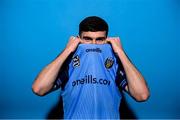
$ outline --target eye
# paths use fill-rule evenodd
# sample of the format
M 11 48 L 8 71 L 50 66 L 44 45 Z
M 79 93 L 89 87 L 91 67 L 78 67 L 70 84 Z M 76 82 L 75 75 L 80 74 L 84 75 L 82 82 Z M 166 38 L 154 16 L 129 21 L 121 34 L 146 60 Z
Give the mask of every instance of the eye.
M 85 36 L 81 38 L 84 40 L 93 40 L 91 37 Z
M 81 40 L 84 40 L 84 42 L 91 43 L 93 39 L 91 37 L 87 37 L 85 36 L 81 38 L 83 39 Z
M 103 37 L 100 37 L 95 40 L 99 41 L 103 41 L 107 38 Z
M 88 37 L 86 37 L 82 39 L 86 40 L 92 40 L 92 39 Z

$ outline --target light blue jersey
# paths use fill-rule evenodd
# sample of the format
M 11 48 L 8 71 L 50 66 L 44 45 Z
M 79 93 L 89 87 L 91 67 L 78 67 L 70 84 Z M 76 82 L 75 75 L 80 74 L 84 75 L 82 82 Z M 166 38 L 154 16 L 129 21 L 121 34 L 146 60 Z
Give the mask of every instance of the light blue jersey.
M 115 56 L 111 47 L 111 45 L 107 44 L 100 45 L 94 44 L 80 44 L 77 49 L 66 62 L 67 67 L 62 68 L 63 70 L 59 75 L 54 87 L 61 87 L 61 95 L 63 99 L 64 117 L 66 119 L 119 119 L 120 117 L 119 109 L 121 98 L 121 93 L 118 87 L 124 88 L 127 84 L 125 75 L 121 64 L 119 60 Z

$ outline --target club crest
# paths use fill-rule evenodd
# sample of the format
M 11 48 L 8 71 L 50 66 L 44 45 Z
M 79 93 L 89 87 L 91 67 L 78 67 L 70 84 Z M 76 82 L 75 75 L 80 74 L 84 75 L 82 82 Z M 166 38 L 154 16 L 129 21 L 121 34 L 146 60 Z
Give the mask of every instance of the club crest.
M 110 57 L 106 59 L 105 63 L 105 67 L 108 69 L 112 67 L 114 63 L 114 62 L 113 58 Z

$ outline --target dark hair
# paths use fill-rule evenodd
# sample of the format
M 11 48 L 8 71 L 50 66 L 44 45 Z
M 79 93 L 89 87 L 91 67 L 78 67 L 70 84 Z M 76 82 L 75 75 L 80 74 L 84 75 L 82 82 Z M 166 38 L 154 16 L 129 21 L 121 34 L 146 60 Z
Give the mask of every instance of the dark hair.
M 86 32 L 89 31 L 93 32 L 102 31 L 106 31 L 106 37 L 108 33 L 108 25 L 106 21 L 99 17 L 95 16 L 89 16 L 91 17 L 87 17 L 83 20 L 81 22 L 79 25 L 79 34 L 80 36 L 82 32 Z

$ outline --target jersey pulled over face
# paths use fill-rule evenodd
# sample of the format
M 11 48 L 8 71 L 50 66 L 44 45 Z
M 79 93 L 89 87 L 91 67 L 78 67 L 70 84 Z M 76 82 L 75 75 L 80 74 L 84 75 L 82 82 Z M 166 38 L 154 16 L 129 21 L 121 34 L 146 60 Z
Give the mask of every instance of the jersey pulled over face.
M 82 119 L 102 119 L 100 118 L 109 119 L 114 118 L 116 119 L 120 117 L 119 111 L 119 107 L 121 98 L 121 93 L 117 87 L 123 87 L 127 84 L 125 79 L 125 75 L 123 71 L 119 67 L 118 61 L 114 54 L 112 49 L 109 44 L 80 44 L 77 49 L 73 54 L 68 65 L 66 80 L 59 76 L 56 82 L 60 87 L 65 86 L 61 90 L 61 94 L 63 98 L 64 118 L 71 119 L 69 118 L 77 119 L 81 118 Z M 64 75 L 66 73 L 61 73 Z

